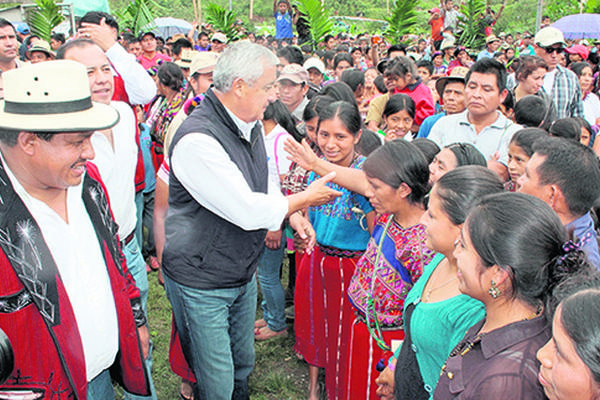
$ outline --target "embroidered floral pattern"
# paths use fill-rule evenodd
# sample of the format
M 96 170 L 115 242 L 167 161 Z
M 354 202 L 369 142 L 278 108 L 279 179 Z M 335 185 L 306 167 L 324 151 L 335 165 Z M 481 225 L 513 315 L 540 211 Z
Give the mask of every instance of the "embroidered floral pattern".
M 380 323 L 384 326 L 401 326 L 404 300 L 413 285 L 421 275 L 424 267 L 435 254 L 425 246 L 425 227 L 420 224 L 404 229 L 392 221 L 385 233 L 385 227 L 391 215 L 378 216 L 377 223 L 364 255 L 359 261 L 348 290 L 348 294 L 355 307 L 364 315 L 367 309 L 367 305 L 372 297 L 376 315 Z M 378 245 L 382 234 L 386 235 L 382 242 L 381 251 L 378 262 L 379 266 L 375 267 L 378 250 Z

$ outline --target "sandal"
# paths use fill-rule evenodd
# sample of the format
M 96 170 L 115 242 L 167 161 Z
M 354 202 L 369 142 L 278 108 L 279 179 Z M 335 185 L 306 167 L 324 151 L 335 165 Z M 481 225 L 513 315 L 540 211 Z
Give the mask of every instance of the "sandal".
M 287 337 L 288 333 L 288 329 L 287 327 L 282 330 L 283 331 L 275 332 L 266 326 L 262 328 L 257 328 L 255 331 L 255 340 L 260 341 L 264 341 L 279 337 Z
M 260 328 L 267 326 L 267 324 L 265 320 L 263 319 L 258 319 L 260 320 L 256 320 L 254 325 L 255 329 Z

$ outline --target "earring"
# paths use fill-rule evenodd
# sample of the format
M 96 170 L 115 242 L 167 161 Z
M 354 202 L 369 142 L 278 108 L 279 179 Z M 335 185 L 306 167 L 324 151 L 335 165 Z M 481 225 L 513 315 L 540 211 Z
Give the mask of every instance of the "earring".
M 496 286 L 496 282 L 493 280 L 491 280 L 491 286 L 488 292 L 491 296 L 494 299 L 498 298 L 501 293 L 500 289 Z

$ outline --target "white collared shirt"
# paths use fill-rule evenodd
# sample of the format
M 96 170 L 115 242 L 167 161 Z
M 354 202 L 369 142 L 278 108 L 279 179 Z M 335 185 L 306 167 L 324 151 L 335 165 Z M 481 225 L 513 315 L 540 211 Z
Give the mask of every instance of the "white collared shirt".
M 101 372 L 113 364 L 118 350 L 118 325 L 117 314 L 107 269 L 94 228 L 81 197 L 83 184 L 67 188 L 67 207 L 68 223 L 45 203 L 31 196 L 20 183 L 3 160 L 7 174 L 16 192 L 22 200 L 40 228 L 45 242 L 49 249 L 55 262 L 72 307 L 77 325 L 72 331 L 80 336 L 84 354 L 87 380 L 89 382 Z
M 497 111 L 498 116 L 495 122 L 487 126 L 477 133 L 474 126 L 468 121 L 468 109 L 461 113 L 445 116 L 439 119 L 432 128 L 428 138 L 436 143 L 441 148 L 453 143 L 469 143 L 474 145 L 489 161 L 497 151 L 500 156 L 499 161 L 505 165 L 508 163 L 508 147 L 513 134 L 523 128 L 519 125 L 515 124 L 509 120 L 501 113 Z
M 104 134 L 96 132 L 92 135 L 91 140 L 95 153 L 95 157 L 91 162 L 97 166 L 108 193 L 111 207 L 115 220 L 119 226 L 118 232 L 120 240 L 124 240 L 135 229 L 137 218 L 135 200 L 135 174 L 137 163 L 138 150 L 135 137 L 136 133 L 135 118 L 130 106 L 123 102 L 112 101 L 110 105 L 119 112 L 120 120 L 112 129 L 114 148 Z
M 252 191 L 240 170 L 217 140 L 206 134 L 198 133 L 190 133 L 182 138 L 174 147 L 171 162 L 171 171 L 175 173 L 181 183 L 197 202 L 222 218 L 246 230 L 264 229 L 273 230 L 279 230 L 288 210 L 288 202 L 275 185 L 269 183 L 267 194 Z M 226 108 L 227 111 L 245 139 L 249 142 L 252 129 L 259 122 L 245 123 Z
M 138 104 L 143 105 L 149 103 L 153 99 L 156 94 L 157 88 L 152 78 L 144 69 L 142 65 L 138 63 L 134 55 L 129 53 L 117 42 L 111 47 L 105 53 L 112 66 L 121 77 L 123 81 L 127 95 L 131 104 Z

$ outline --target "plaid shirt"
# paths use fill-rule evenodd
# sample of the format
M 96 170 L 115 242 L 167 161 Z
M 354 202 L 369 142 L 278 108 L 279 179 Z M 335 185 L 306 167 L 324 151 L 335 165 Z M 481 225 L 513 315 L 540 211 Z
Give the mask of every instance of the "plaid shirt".
M 557 71 L 554 80 L 551 95 L 557 110 L 557 119 L 572 117 L 584 117 L 584 112 L 580 87 L 578 77 L 571 71 L 566 69 L 559 65 L 557 65 Z

